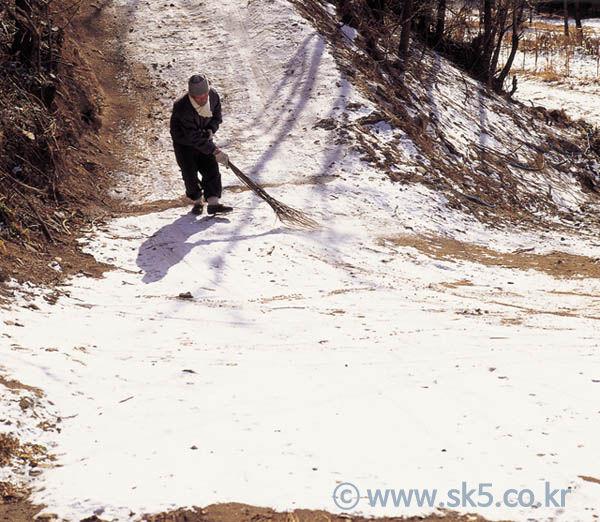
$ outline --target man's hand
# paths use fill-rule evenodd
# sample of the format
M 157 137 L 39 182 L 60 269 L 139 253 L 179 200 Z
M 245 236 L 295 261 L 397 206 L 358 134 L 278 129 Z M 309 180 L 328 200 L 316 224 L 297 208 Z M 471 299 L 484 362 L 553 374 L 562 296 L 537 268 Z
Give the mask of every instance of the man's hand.
M 227 154 L 221 150 L 217 149 L 214 154 L 216 159 L 218 163 L 220 163 L 226 167 L 230 166 L 229 165 L 229 159 Z

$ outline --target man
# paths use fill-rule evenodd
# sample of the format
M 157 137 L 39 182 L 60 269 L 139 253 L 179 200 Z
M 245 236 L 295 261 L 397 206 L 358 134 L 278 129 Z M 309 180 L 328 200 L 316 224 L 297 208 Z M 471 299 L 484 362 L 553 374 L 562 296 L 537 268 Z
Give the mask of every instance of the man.
M 212 139 L 222 121 L 220 98 L 216 91 L 211 88 L 205 75 L 193 75 L 188 82 L 188 93 L 174 103 L 170 123 L 170 129 L 175 155 L 185 184 L 186 194 L 193 202 L 192 214 L 202 214 L 204 199 L 207 204 L 208 214 L 228 213 L 234 209 L 220 203 L 222 186 L 218 163 L 228 167 L 228 155 L 216 147 Z M 198 171 L 202 177 L 199 181 Z

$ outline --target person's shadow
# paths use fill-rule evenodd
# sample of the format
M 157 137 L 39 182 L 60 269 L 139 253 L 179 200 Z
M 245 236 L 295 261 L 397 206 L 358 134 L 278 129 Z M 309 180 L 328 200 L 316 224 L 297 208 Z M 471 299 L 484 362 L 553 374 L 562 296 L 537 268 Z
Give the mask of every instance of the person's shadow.
M 152 283 L 163 279 L 171 268 L 180 262 L 194 247 L 211 241 L 188 242 L 187 240 L 193 235 L 206 230 L 217 223 L 229 223 L 228 218 L 218 217 L 204 217 L 199 219 L 195 214 L 187 213 L 171 223 L 162 227 L 150 237 L 140 246 L 136 262 L 137 266 L 145 272 L 143 279 L 143 283 Z
M 171 268 L 181 262 L 190 251 L 196 247 L 221 242 L 234 242 L 272 234 L 282 233 L 282 229 L 274 229 L 263 233 L 247 235 L 236 235 L 224 238 L 204 239 L 192 242 L 187 241 L 190 237 L 206 230 L 214 225 L 231 223 L 228 218 L 222 217 L 205 216 L 199 219 L 196 215 L 189 213 L 180 217 L 173 222 L 162 227 L 145 241 L 139 248 L 136 264 L 144 273 L 142 281 L 147 284 L 162 280 Z

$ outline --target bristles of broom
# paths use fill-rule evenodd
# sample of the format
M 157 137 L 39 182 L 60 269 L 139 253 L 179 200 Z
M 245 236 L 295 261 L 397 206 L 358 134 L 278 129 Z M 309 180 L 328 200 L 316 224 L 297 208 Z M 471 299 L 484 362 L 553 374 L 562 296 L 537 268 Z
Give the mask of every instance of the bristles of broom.
M 271 196 L 261 187 L 252 180 L 229 161 L 228 163 L 229 167 L 242 182 L 257 195 L 269 204 L 283 224 L 294 225 L 302 228 L 315 229 L 319 227 L 318 223 L 300 211 L 289 206 L 277 200 Z

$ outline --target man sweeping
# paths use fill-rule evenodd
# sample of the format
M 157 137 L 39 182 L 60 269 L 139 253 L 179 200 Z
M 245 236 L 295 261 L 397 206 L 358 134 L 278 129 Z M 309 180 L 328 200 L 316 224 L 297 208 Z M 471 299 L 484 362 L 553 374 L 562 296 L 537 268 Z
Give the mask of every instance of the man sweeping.
M 208 214 L 220 214 L 230 212 L 232 208 L 221 203 L 222 184 L 218 163 L 228 167 L 229 162 L 227 154 L 215 146 L 213 137 L 222 121 L 222 115 L 219 95 L 210 85 L 204 74 L 192 75 L 188 82 L 188 92 L 174 103 L 170 123 L 170 129 L 176 160 L 180 168 L 187 195 L 193 202 L 192 214 L 201 215 L 206 201 Z

